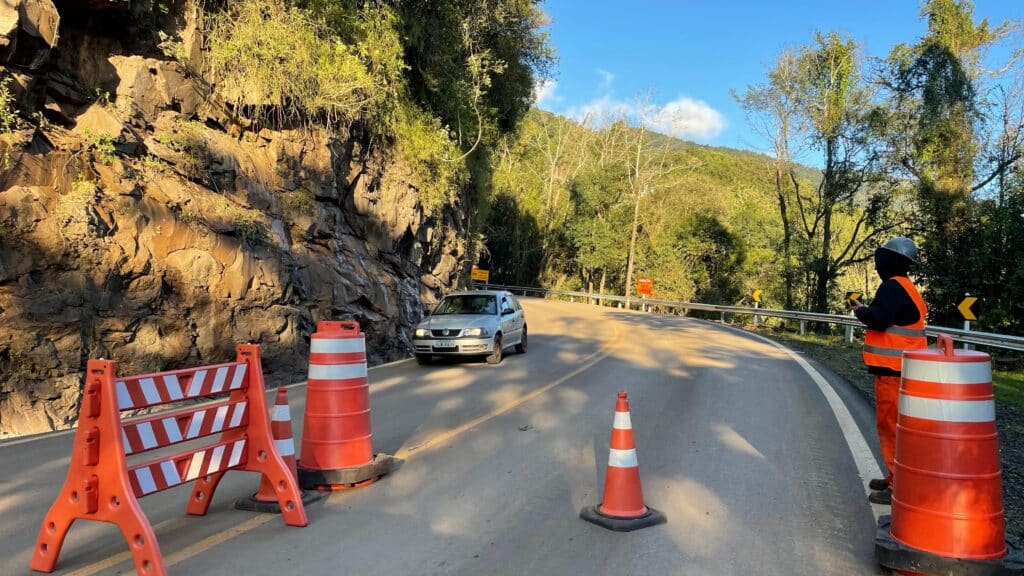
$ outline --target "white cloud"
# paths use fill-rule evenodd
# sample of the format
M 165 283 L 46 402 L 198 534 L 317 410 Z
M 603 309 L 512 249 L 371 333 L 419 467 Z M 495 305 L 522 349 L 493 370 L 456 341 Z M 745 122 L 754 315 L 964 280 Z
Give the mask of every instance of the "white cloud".
M 680 97 L 663 105 L 653 104 L 646 109 L 647 125 L 654 131 L 679 138 L 707 142 L 720 135 L 728 123 L 723 114 L 705 102 L 687 97 Z M 637 124 L 640 119 L 641 103 L 617 100 L 606 95 L 579 106 L 572 107 L 565 111 L 565 115 L 578 121 L 591 123 L 599 126 L 618 119 L 625 118 L 632 124 Z
M 681 97 L 656 109 L 651 119 L 651 127 L 656 131 L 679 138 L 684 138 L 702 141 L 708 141 L 718 136 L 725 129 L 727 122 L 723 114 L 703 101 L 685 97 Z
M 596 71 L 602 78 L 601 82 L 599 86 L 599 91 L 604 92 L 609 90 L 615 78 L 614 74 L 606 70 L 598 68 Z
M 549 79 L 542 79 L 535 87 L 534 100 L 535 98 L 535 104 L 539 106 L 543 103 L 562 100 L 556 93 L 558 84 L 557 81 Z

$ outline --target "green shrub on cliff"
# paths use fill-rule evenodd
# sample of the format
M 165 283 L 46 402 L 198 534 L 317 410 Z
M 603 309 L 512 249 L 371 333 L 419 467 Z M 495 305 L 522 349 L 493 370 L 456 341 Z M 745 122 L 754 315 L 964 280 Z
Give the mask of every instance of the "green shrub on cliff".
M 330 33 L 322 20 L 300 8 L 287 6 L 283 0 L 247 0 L 243 2 L 231 2 L 225 11 L 212 15 L 208 38 L 207 70 L 223 97 L 239 111 L 261 122 L 287 123 L 317 121 L 332 124 L 359 116 L 373 96 L 376 87 L 372 77 L 352 48 Z
M 0 133 L 7 133 L 12 131 L 17 125 L 18 117 L 13 96 L 9 87 L 9 79 L 0 82 Z
M 454 200 L 467 179 L 466 164 L 459 158 L 460 151 L 438 119 L 413 106 L 403 106 L 399 111 L 396 126 L 395 151 L 400 161 L 404 161 L 413 172 L 422 205 L 426 213 L 433 214 L 443 205 Z

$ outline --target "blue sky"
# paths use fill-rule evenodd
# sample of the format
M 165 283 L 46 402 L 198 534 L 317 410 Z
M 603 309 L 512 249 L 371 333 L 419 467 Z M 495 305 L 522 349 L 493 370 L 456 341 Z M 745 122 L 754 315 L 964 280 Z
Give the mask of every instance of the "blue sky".
M 749 84 L 760 82 L 767 67 L 782 48 L 810 42 L 815 30 L 837 30 L 850 34 L 869 56 L 885 56 L 897 42 L 915 42 L 926 29 L 916 0 L 680 0 L 676 1 L 546 0 L 544 8 L 551 19 L 549 31 L 560 60 L 552 79 L 543 86 L 538 103 L 542 109 L 578 117 L 597 110 L 627 110 L 638 94 L 651 92 L 653 103 L 666 108 L 666 116 L 688 118 L 683 128 L 675 128 L 684 138 L 709 144 L 757 150 L 764 145 L 747 126 L 742 111 L 730 96 L 730 89 L 741 91 Z M 991 23 L 1024 19 L 1024 0 L 975 0 L 976 18 L 988 18 Z M 992 52 L 992 59 L 1005 59 L 1015 47 L 1024 46 L 1020 33 Z

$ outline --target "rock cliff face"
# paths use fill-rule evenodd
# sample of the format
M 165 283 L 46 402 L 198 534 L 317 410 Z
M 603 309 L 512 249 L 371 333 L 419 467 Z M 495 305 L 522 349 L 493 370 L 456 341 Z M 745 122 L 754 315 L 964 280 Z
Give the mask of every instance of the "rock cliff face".
M 131 25 L 131 7 L 95 12 L 71 1 L 54 7 L 49 0 L 23 0 L 0 10 L 0 58 L 8 87 L 21 110 L 41 112 L 34 128 L 21 121 L 20 128 L 0 138 L 0 433 L 7 436 L 69 427 L 75 423 L 83 365 L 88 358 L 115 358 L 122 373 L 140 373 L 232 359 L 236 342 L 262 343 L 265 369 L 271 382 L 302 380 L 308 352 L 308 337 L 321 319 L 356 319 L 365 331 L 371 363 L 398 358 L 408 353 L 412 327 L 421 318 L 423 305 L 453 286 L 461 270 L 464 216 L 458 206 L 448 206 L 435 216 L 423 213 L 412 172 L 375 145 L 358 123 L 338 129 L 240 130 L 182 65 L 152 49 L 156 43 Z M 197 12 L 178 5 L 171 14 L 188 50 L 195 46 Z M 59 36 L 43 25 L 60 22 Z

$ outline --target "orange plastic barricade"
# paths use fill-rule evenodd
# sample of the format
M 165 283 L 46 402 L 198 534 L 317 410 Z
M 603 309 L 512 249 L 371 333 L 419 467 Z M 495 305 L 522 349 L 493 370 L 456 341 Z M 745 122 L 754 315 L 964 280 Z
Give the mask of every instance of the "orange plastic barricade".
M 904 353 L 899 405 L 893 487 L 892 515 L 881 517 L 875 547 L 879 563 L 902 574 L 957 575 L 967 576 L 1024 574 L 1024 567 L 1016 553 L 1011 554 L 1006 542 L 1000 466 L 990 357 L 982 352 L 955 350 L 951 339 L 944 335 L 939 337 L 939 349 L 910 350 Z
M 239 345 L 236 362 L 146 375 L 115 377 L 116 363 L 108 360 L 88 360 L 78 425 L 65 485 L 43 521 L 30 565 L 33 570 L 50 573 L 55 568 L 65 536 L 75 519 L 102 521 L 118 525 L 127 542 L 139 575 L 162 576 L 166 574 L 158 542 L 136 499 L 189 482 L 195 481 L 186 509 L 188 514 L 205 516 L 219 481 L 229 469 L 260 473 L 275 486 L 286 525 L 305 526 L 307 521 L 297 483 L 275 448 L 267 415 L 259 346 Z M 220 433 L 219 439 L 212 445 L 130 466 L 125 457 Z M 123 422 L 120 412 L 225 394 L 225 400 L 211 404 L 164 412 Z
M 390 471 L 395 461 L 391 455 L 373 453 L 370 401 L 364 335 L 355 321 L 321 321 L 311 339 L 309 370 L 300 459 L 298 463 L 299 482 L 302 488 L 328 491 L 359 487 L 372 483 Z

